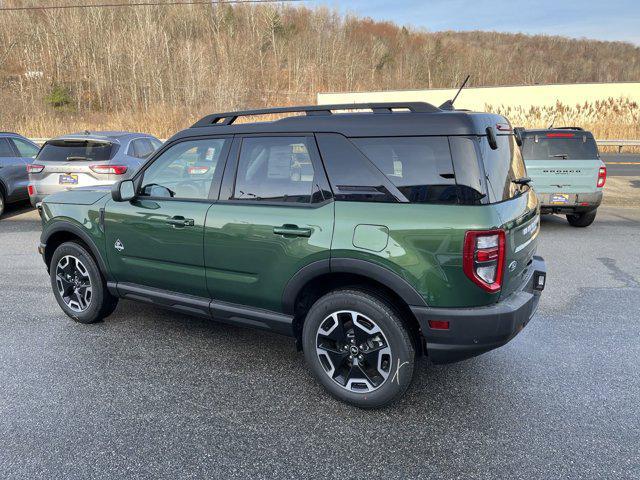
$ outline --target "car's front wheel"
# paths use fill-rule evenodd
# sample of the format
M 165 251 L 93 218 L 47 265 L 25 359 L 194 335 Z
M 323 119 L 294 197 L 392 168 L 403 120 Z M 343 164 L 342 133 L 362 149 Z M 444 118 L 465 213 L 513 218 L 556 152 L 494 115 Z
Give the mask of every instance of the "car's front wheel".
M 571 226 L 578 227 L 586 227 L 592 224 L 596 217 L 596 210 L 591 210 L 593 211 L 575 214 L 570 214 L 566 215 L 567 220 Z
M 97 322 L 109 316 L 116 308 L 118 299 L 110 294 L 100 271 L 93 257 L 82 244 L 74 242 L 67 242 L 60 245 L 53 254 L 50 266 L 50 279 L 55 298 L 62 309 L 69 317 L 78 322 L 87 324 Z
M 3 214 L 5 209 L 5 199 L 4 194 L 1 188 L 0 189 L 0 218 Z
M 341 289 L 329 293 L 317 300 L 308 313 L 303 327 L 303 345 L 306 361 L 318 381 L 336 398 L 362 408 L 373 408 L 388 405 L 402 396 L 410 384 L 413 376 L 415 350 L 409 333 L 395 309 L 381 297 L 359 289 Z

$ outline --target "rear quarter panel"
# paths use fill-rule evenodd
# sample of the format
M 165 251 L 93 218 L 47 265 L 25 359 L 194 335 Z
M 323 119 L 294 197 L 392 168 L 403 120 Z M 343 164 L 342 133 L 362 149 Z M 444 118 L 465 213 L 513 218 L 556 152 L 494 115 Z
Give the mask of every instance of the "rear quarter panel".
M 411 284 L 430 306 L 449 307 L 467 307 L 487 305 L 497 301 L 500 293 L 488 293 L 478 287 L 463 273 L 462 256 L 465 231 L 470 230 L 500 228 L 503 222 L 493 206 L 473 206 L 351 202 L 337 201 L 335 207 L 336 220 L 331 254 L 332 258 L 354 258 L 372 262 L 391 270 Z M 388 238 L 386 245 L 381 241 L 380 234 L 388 229 Z M 360 225 L 378 226 L 373 228 L 355 229 Z M 371 238 L 367 241 L 367 231 Z

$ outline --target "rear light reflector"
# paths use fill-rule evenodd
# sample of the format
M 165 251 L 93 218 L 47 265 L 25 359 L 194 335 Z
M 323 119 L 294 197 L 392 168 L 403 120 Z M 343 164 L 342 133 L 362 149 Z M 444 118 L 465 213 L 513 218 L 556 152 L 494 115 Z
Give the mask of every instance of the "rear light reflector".
M 32 185 L 28 185 L 28 195 L 31 196 L 35 195 L 35 187 Z
M 30 164 L 26 166 L 28 174 L 29 173 L 39 173 L 43 171 L 45 167 L 44 165 L 34 164 Z
M 449 321 L 435 320 L 430 320 L 429 319 L 428 324 L 431 329 L 440 330 L 448 330 L 449 328 Z
M 604 186 L 606 182 L 606 178 L 607 174 L 606 167 L 600 167 L 599 170 L 598 174 L 597 187 L 600 188 Z
M 93 165 L 89 168 L 96 173 L 101 174 L 110 174 L 121 175 L 127 173 L 127 166 L 115 165 Z
M 505 234 L 504 230 L 492 230 L 488 231 L 466 231 L 463 252 L 463 271 L 472 281 L 486 291 L 491 292 L 496 292 L 501 289 L 505 256 Z
M 549 133 L 545 136 L 548 138 L 573 138 L 575 135 L 571 133 Z

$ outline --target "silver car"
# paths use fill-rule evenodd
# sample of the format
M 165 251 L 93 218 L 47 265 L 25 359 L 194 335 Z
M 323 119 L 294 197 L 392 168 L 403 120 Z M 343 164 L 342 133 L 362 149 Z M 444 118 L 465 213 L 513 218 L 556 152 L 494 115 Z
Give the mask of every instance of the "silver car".
M 87 186 L 108 185 L 132 175 L 163 142 L 149 134 L 126 132 L 86 132 L 56 137 L 45 142 L 34 161 L 27 168 L 29 175 L 29 185 L 28 189 L 30 201 L 34 206 L 48 195 L 64 190 Z

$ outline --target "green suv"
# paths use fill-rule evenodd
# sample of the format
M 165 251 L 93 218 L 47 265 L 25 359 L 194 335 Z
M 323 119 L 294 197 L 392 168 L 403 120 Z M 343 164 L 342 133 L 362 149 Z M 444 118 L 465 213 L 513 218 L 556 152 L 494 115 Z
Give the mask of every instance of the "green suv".
M 428 355 L 433 363 L 446 363 L 472 357 L 507 343 L 529 322 L 537 307 L 547 274 L 543 259 L 535 255 L 539 225 L 539 207 L 507 119 L 496 115 L 442 109 L 423 103 L 296 107 L 212 114 L 169 139 L 130 180 L 123 180 L 110 189 L 77 189 L 49 196 L 40 207 L 43 229 L 39 250 L 49 271 L 54 295 L 66 314 L 80 323 L 94 323 L 113 313 L 119 298 L 146 302 L 180 312 L 284 334 L 295 338 L 313 375 L 335 397 L 361 407 L 380 407 L 400 398 L 411 382 L 416 355 Z M 276 114 L 283 119 L 252 123 L 236 123 L 237 118 Z
M 602 201 L 604 187 L 606 180 L 606 167 L 600 158 L 598 148 L 592 133 L 577 127 L 563 127 L 538 130 L 517 129 L 516 133 L 522 146 L 522 154 L 535 191 L 538 195 L 541 206 L 541 214 L 565 214 L 570 225 L 577 227 L 587 227 L 594 222 L 597 210 Z

